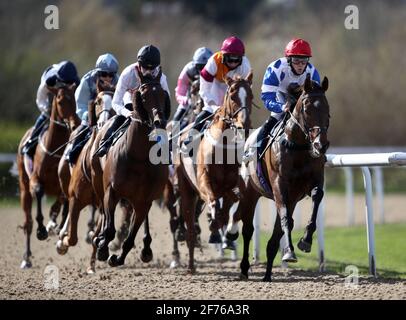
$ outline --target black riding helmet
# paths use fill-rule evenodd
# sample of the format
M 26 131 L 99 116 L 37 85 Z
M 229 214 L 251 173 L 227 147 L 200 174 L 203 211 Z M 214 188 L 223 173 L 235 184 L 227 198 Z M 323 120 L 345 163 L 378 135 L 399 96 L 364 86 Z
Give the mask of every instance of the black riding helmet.
M 146 45 L 141 48 L 138 53 L 137 58 L 139 64 L 144 68 L 149 69 L 153 69 L 159 66 L 160 64 L 160 52 L 158 48 L 152 45 Z

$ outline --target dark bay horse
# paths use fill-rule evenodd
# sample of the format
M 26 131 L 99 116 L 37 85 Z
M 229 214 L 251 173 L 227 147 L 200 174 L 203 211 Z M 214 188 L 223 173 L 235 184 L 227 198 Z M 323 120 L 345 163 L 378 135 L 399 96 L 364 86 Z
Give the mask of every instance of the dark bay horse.
M 242 198 L 233 221 L 228 227 L 227 236 L 231 238 L 238 235 L 238 227 L 236 223 L 240 217 L 243 222 L 242 232 L 244 241 L 244 251 L 242 260 L 240 265 L 242 278 L 248 278 L 249 262 L 249 244 L 254 230 L 253 225 L 253 216 L 258 199 L 262 196 L 275 200 L 277 215 L 272 236 L 268 242 L 266 250 L 267 254 L 267 268 L 263 281 L 271 281 L 273 261 L 277 253 L 282 236 L 286 237 L 285 242 L 287 246 L 283 251 L 282 261 L 289 262 L 297 262 L 291 237 L 294 222 L 292 217 L 296 203 L 306 196 L 311 196 L 313 204 L 311 219 L 306 227 L 304 235 L 298 243 L 298 248 L 305 252 L 310 252 L 312 243 L 312 236 L 316 229 L 316 221 L 318 208 L 323 196 L 325 153 L 329 145 L 327 138 L 330 117 L 329 106 L 325 93 L 328 88 L 328 79 L 324 77 L 321 86 L 307 77 L 301 94 L 281 135 L 275 141 L 260 161 L 252 161 L 242 168 L 241 174 L 245 181 L 241 188 Z M 257 130 L 247 139 L 246 148 L 256 143 Z
M 194 218 L 196 203 L 199 197 L 208 205 L 211 215 L 210 228 L 212 232 L 217 230 L 227 224 L 229 217 L 229 211 L 234 202 L 238 201 L 238 192 L 234 192 L 238 184 L 240 161 L 245 140 L 238 137 L 237 130 L 243 129 L 248 131 L 250 124 L 249 114 L 250 115 L 253 96 L 251 89 L 252 79 L 252 72 L 245 79 L 241 78 L 233 79 L 229 78 L 225 79 L 228 86 L 223 105 L 217 110 L 211 123 L 197 149 L 197 165 L 191 157 L 181 156 L 177 171 L 179 182 L 181 212 L 186 222 L 187 228 L 187 236 L 189 251 L 189 260 L 188 271 L 192 273 L 195 271 L 194 262 L 194 245 L 195 241 Z M 223 135 L 227 129 L 231 129 L 233 135 L 228 135 L 226 140 Z M 220 207 L 220 198 L 224 200 Z M 183 140 L 188 133 L 182 136 Z M 220 158 L 216 158 L 220 154 Z
M 67 202 L 63 194 L 59 185 L 57 170 L 63 149 L 58 152 L 52 153 L 67 141 L 71 131 L 77 127 L 80 121 L 76 113 L 76 105 L 74 95 L 75 85 L 62 87 L 58 89 L 50 89 L 54 95 L 51 112 L 49 128 L 40 135 L 38 144 L 32 161 L 25 155 L 21 155 L 21 150 L 32 129 L 32 128 L 27 131 L 20 142 L 17 155 L 17 161 L 18 167 L 21 205 L 25 213 L 25 222 L 23 228 L 26 235 L 26 249 L 21 267 L 26 268 L 31 267 L 31 262 L 30 237 L 33 225 L 31 211 L 33 196 L 37 201 L 37 210 L 36 219 L 38 224 L 37 237 L 40 240 L 44 240 L 48 237 L 48 233 L 44 225 L 41 202 L 43 195 L 55 196 L 57 199 L 51 208 L 50 215 L 51 219 L 55 219 L 62 204 L 64 205 L 64 216 L 66 216 L 68 207 Z
M 141 76 L 141 84 L 133 96 L 133 103 L 134 109 L 132 117 L 127 119 L 130 123 L 125 133 L 112 147 L 107 155 L 101 158 L 93 155 L 92 162 L 92 180 L 97 196 L 102 199 L 105 216 L 105 222 L 102 228 L 102 232 L 95 242 L 97 246 L 97 259 L 103 261 L 107 260 L 111 266 L 123 265 L 127 255 L 133 247 L 136 234 L 141 224 L 145 221 L 145 226 L 148 226 L 148 213 L 153 201 L 161 197 L 168 175 L 168 165 L 163 163 L 153 164 L 150 157 L 150 149 L 156 142 L 149 139 L 155 128 L 164 129 L 166 124 L 164 113 L 168 108 L 165 92 L 159 82 L 162 73 L 160 73 L 155 81 L 149 81 Z M 121 255 L 109 255 L 108 243 L 113 240 L 115 235 L 114 214 L 116 206 L 121 199 L 126 199 L 134 209 L 129 234 L 123 243 Z M 152 260 L 152 252 L 150 248 L 151 238 L 147 229 L 146 231 L 147 238 L 144 237 L 144 248 L 141 253 L 141 259 L 145 262 Z M 105 130 L 102 130 L 97 136 L 92 149 L 92 155 L 97 149 Z

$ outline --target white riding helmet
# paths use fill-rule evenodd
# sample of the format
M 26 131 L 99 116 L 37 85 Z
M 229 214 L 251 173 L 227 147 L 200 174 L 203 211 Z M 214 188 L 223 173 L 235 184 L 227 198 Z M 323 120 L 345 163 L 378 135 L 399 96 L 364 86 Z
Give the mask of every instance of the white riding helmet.
M 117 73 L 118 71 L 119 65 L 117 60 L 112 54 L 108 53 L 101 55 L 97 59 L 95 67 L 97 71 L 103 71 L 111 73 Z

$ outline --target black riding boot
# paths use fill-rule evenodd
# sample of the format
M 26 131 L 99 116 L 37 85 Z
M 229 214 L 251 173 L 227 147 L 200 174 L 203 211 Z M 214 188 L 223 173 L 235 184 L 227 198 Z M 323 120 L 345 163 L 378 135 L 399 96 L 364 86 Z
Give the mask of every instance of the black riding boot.
M 99 157 L 106 155 L 113 141 L 113 137 L 112 136 L 115 131 L 125 122 L 126 118 L 125 116 L 119 115 L 118 114 L 106 132 L 104 136 L 100 141 L 99 145 L 101 146 L 99 150 L 95 154 Z
M 181 121 L 181 120 L 184 115 L 186 111 L 186 109 L 184 108 L 178 108 L 173 118 L 174 123 L 175 121 L 177 122 Z
M 38 138 L 42 130 L 48 119 L 48 118 L 45 114 L 41 113 L 41 114 L 37 119 L 36 121 L 30 137 L 25 144 L 22 149 L 22 154 L 26 154 L 32 158 L 35 152 L 36 146 L 37 146 Z
M 91 135 L 91 129 L 89 126 L 83 125 L 81 124 L 78 130 L 78 132 L 82 132 L 74 139 L 72 147 L 67 157 L 68 161 L 71 165 L 75 164 L 78 157 L 81 151 L 86 143 L 89 139 Z
M 259 144 L 258 149 L 258 155 L 261 155 L 265 148 L 267 144 L 269 139 L 269 135 L 273 127 L 275 126 L 278 121 L 277 119 L 271 116 L 270 116 L 267 121 L 263 124 L 258 134 L 257 139 L 257 143 Z

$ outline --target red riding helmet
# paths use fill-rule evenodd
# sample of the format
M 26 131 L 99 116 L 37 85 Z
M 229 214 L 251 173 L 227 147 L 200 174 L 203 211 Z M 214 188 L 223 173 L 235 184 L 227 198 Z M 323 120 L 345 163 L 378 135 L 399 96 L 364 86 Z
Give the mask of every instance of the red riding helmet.
M 245 48 L 243 42 L 238 38 L 234 36 L 225 39 L 221 47 L 221 52 L 224 54 L 231 54 L 235 55 L 242 56 L 245 54 Z
M 310 44 L 304 40 L 299 38 L 300 39 L 292 39 L 287 45 L 285 49 L 285 55 L 286 57 L 293 56 L 304 56 L 311 57 L 312 55 Z

